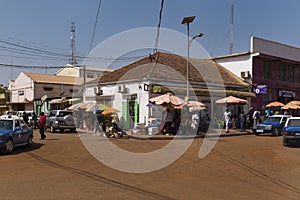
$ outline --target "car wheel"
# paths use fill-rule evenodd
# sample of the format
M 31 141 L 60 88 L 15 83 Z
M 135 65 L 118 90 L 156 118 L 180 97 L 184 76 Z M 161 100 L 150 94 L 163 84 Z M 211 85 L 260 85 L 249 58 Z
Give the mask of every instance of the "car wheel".
M 33 145 L 33 137 L 31 135 L 28 137 L 27 146 L 29 147 Z
M 279 136 L 280 132 L 279 134 L 279 129 L 277 128 L 275 128 L 273 132 L 274 137 L 275 136 Z
M 50 128 L 50 132 L 53 133 L 55 132 L 55 129 L 51 124 Z
M 6 145 L 4 149 L 2 149 L 3 154 L 4 153 L 8 153 L 12 152 L 14 148 L 14 144 L 12 139 L 9 139 L 6 143 Z

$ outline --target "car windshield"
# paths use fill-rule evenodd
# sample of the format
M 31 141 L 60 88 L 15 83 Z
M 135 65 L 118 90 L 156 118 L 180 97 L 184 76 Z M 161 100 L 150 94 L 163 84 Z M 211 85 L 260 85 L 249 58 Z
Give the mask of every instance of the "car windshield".
M 275 123 L 273 122 L 277 123 L 280 123 L 281 117 L 271 117 L 267 118 L 264 122 L 270 122 Z
M 72 112 L 62 111 L 60 111 L 58 116 L 59 116 L 63 117 L 68 115 L 72 115 Z
M 5 130 L 12 130 L 13 126 L 13 121 L 11 120 L 0 120 L 0 129 Z
M 17 113 L 17 111 L 7 111 L 6 114 L 9 115 L 16 115 Z
M 287 126 L 300 126 L 300 119 L 290 119 L 288 122 Z

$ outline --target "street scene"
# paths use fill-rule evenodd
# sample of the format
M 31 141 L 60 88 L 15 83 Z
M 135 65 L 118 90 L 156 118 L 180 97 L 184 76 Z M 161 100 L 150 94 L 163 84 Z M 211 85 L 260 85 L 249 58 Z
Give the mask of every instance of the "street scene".
M 264 1 L 238 1 L 230 0 L 218 1 L 196 0 L 178 1 L 101 0 L 77 1 L 42 1 L 30 0 L 22 2 L 12 0 L 2 2 L 0 10 L 0 85 L 0 189 L 3 199 L 150 199 L 250 199 L 277 200 L 288 199 L 295 200 L 300 199 L 300 30 L 297 25 L 300 2 Z

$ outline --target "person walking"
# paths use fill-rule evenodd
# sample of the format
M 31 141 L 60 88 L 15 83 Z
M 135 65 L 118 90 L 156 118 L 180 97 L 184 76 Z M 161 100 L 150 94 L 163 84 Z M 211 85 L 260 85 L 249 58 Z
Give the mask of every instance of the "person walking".
M 101 113 L 98 109 L 98 111 L 96 111 L 96 118 L 94 126 L 95 132 L 95 136 L 97 133 L 101 133 L 101 129 L 100 127 L 102 123 L 103 118 Z
M 23 111 L 22 117 L 24 122 L 28 125 L 29 124 L 28 121 L 28 117 L 26 111 Z
M 231 114 L 228 110 L 227 108 L 226 111 L 224 113 L 224 117 L 225 123 L 226 133 L 229 133 L 229 129 L 231 125 L 232 121 L 231 120 Z
M 252 117 L 253 119 L 254 125 L 261 123 L 260 122 L 260 111 L 257 109 L 255 109 L 255 110 Z
M 168 108 L 167 107 L 167 112 L 165 122 L 166 120 L 166 133 L 172 135 L 173 133 L 173 129 L 172 124 L 174 120 L 174 116 L 172 111 Z
M 245 111 L 241 111 L 240 118 L 240 132 L 245 132 L 246 130 L 246 123 L 247 117 L 245 113 L 243 112 Z
M 42 113 L 41 111 L 39 121 L 39 127 L 40 127 L 39 131 L 41 138 L 39 139 L 44 140 L 46 138 L 45 131 L 46 120 L 46 116 L 43 111 Z
M 36 116 L 35 112 L 33 112 L 32 117 L 33 124 L 32 125 L 33 129 L 36 129 L 38 127 L 37 120 L 38 122 L 37 118 L 37 114 Z

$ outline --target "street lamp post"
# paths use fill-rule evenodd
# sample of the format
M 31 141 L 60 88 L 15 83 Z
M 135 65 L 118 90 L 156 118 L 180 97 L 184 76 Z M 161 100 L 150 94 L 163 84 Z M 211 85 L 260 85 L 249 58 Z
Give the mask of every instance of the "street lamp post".
M 190 39 L 189 34 L 189 24 L 192 23 L 195 18 L 195 16 L 190 16 L 188 17 L 184 17 L 181 23 L 183 24 L 187 24 L 187 58 L 186 75 L 186 101 L 190 100 L 189 99 L 189 56 L 190 46 L 192 42 L 196 37 L 200 37 L 204 35 L 201 33 L 196 34 L 192 39 Z

